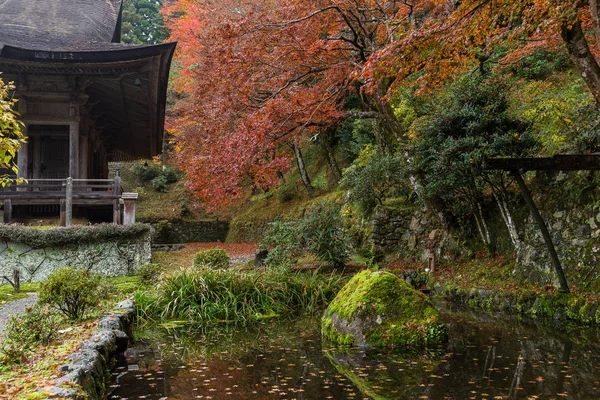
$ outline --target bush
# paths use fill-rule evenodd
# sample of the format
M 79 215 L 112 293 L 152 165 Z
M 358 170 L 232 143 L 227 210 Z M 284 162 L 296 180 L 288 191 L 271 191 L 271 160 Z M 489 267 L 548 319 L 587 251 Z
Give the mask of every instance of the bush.
M 26 354 L 36 346 L 40 344 L 46 345 L 50 343 L 59 326 L 59 316 L 54 312 L 45 307 L 37 305 L 33 307 L 27 308 L 25 313 L 19 316 L 11 315 L 6 327 L 6 332 L 0 350 L 3 360 L 12 363 L 16 363 L 21 361 L 25 358 Z
M 160 175 L 152 179 L 151 183 L 154 189 L 157 191 L 162 193 L 167 192 L 168 186 L 167 178 L 163 175 Z
M 349 239 L 343 227 L 343 222 L 338 204 L 331 204 L 324 202 L 318 202 L 303 219 L 296 221 L 279 221 L 271 223 L 263 239 L 262 246 L 272 248 L 267 258 L 267 264 L 283 266 L 293 264 L 305 249 L 329 265 L 335 267 L 343 265 L 348 258 L 350 247 Z
M 294 264 L 298 257 L 302 254 L 303 248 L 301 241 L 298 223 L 294 221 L 276 221 L 269 224 L 269 228 L 266 231 L 261 244 L 262 248 L 271 248 L 266 260 L 266 264 L 270 266 L 288 266 Z
M 338 204 L 332 204 L 325 202 L 319 202 L 313 208 L 307 216 L 299 222 L 299 230 L 302 234 L 302 237 L 310 252 L 329 265 L 333 267 L 343 266 L 349 257 L 350 243 L 347 235 L 343 228 L 343 222 Z
M 132 167 L 132 171 L 136 176 L 140 182 L 147 182 L 151 181 L 161 174 L 162 168 L 161 166 L 152 163 L 148 164 L 147 162 L 143 164 L 134 164 Z
M 383 205 L 384 200 L 389 197 L 393 196 L 398 189 L 407 184 L 408 180 L 404 171 L 404 167 L 402 161 L 396 157 L 385 155 L 381 156 L 372 152 L 371 147 L 367 146 L 353 165 L 346 169 L 340 182 L 341 187 L 348 190 L 348 200 L 353 203 L 356 203 L 364 216 L 370 216 L 377 205 Z
M 83 269 L 71 267 L 63 267 L 51 273 L 48 278 L 41 286 L 39 293 L 39 299 L 43 304 L 47 304 L 57 309 L 72 320 L 81 319 L 88 308 L 98 305 L 98 291 L 101 281 L 100 275 L 94 274 L 89 271 Z
M 165 270 L 164 266 L 154 263 L 150 263 L 139 266 L 136 271 L 137 274 L 140 278 L 140 282 L 145 285 L 152 285 L 159 281 L 158 280 L 160 276 Z
M 230 265 L 230 260 L 229 256 L 225 250 L 218 248 L 202 250 L 195 254 L 193 262 L 194 266 L 227 267 Z

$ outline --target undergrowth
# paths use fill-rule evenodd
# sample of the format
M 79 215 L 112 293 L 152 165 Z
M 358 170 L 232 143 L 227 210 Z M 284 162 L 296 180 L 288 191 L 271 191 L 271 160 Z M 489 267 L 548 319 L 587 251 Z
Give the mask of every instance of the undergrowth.
M 230 322 L 250 322 L 302 312 L 312 313 L 322 309 L 334 297 L 345 281 L 340 275 L 335 274 L 327 275 L 316 272 L 292 272 L 288 270 L 270 269 L 262 271 L 243 271 L 234 269 L 218 270 L 207 268 L 183 269 L 163 278 L 156 290 L 136 293 L 135 302 L 138 314 L 143 320 L 178 321 L 194 324 L 200 324 Z

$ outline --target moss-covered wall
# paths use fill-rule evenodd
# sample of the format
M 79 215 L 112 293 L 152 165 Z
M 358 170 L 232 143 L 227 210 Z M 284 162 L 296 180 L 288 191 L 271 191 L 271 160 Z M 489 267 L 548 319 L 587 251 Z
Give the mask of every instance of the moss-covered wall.
M 12 276 L 13 268 L 19 268 L 22 281 L 41 282 L 55 269 L 65 266 L 81 267 L 106 276 L 124 276 L 133 274 L 137 266 L 151 262 L 151 242 L 153 231 L 152 226 L 140 224 L 131 226 L 115 225 L 111 224 L 68 228 L 57 228 L 46 230 L 29 227 L 0 225 L 0 276 Z

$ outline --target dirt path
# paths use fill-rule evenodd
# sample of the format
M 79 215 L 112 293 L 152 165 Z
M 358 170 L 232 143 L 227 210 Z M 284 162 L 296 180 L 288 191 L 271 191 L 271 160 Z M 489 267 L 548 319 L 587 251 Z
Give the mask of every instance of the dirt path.
M 34 305 L 38 298 L 36 293 L 28 293 L 28 297 L 26 298 L 10 301 L 0 306 L 0 337 L 4 335 L 5 327 L 9 320 L 10 315 L 17 314 L 21 314 L 25 313 L 26 308 Z

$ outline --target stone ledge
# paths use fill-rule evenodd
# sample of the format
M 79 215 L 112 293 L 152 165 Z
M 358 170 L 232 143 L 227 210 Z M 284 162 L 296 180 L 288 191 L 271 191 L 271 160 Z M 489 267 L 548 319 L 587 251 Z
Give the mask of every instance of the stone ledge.
M 104 399 L 106 394 L 106 386 L 110 383 L 105 372 L 110 369 L 114 357 L 126 350 L 131 331 L 131 324 L 135 315 L 135 311 L 132 299 L 116 304 L 114 311 L 103 316 L 98 323 L 98 329 L 90 338 L 79 345 L 80 350 L 70 355 L 68 363 L 60 367 L 60 371 L 66 374 L 55 381 L 55 386 L 46 391 L 48 399 L 64 398 L 69 399 Z

